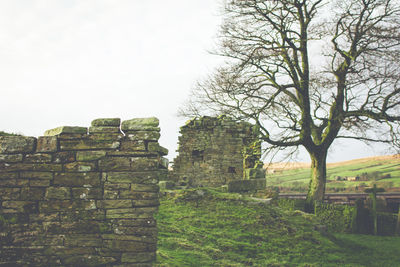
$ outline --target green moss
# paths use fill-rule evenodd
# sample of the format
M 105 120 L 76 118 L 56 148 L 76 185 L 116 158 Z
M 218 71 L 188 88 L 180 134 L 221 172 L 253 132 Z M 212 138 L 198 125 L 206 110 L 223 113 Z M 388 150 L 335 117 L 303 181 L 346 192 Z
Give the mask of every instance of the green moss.
M 400 238 L 381 239 L 381 237 L 349 235 L 324 235 L 314 229 L 320 224 L 315 216 L 298 211 L 285 211 L 276 207 L 257 204 L 238 194 L 231 194 L 203 188 L 194 190 L 175 191 L 163 197 L 157 218 L 157 223 L 159 232 L 157 266 L 164 266 L 397 266 L 400 261 L 400 254 L 397 249 L 400 245 Z M 377 241 L 380 246 L 373 244 Z

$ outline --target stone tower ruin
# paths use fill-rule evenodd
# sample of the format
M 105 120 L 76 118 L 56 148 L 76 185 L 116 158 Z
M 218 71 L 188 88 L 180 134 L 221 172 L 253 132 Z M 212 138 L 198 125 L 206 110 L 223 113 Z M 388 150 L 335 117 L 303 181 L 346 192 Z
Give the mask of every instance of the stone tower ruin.
M 215 117 L 206 117 L 196 118 L 189 121 L 180 129 L 181 136 L 179 138 L 178 156 L 174 159 L 171 179 L 178 185 L 182 186 L 199 187 L 203 186 L 214 187 L 225 185 L 232 181 L 253 178 L 265 178 L 260 159 L 261 155 L 261 144 L 257 127 L 247 122 L 237 122 L 230 118 L 225 116 Z

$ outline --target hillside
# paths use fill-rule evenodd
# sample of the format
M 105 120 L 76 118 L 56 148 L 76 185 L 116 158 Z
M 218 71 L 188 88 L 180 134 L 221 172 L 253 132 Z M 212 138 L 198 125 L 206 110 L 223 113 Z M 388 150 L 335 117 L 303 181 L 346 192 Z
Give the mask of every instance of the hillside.
M 380 187 L 386 188 L 386 191 L 396 192 L 400 191 L 400 155 L 371 157 L 335 163 L 331 163 L 327 165 L 327 192 L 361 192 L 367 187 L 375 183 Z M 309 183 L 310 167 L 309 163 L 273 163 L 264 167 L 267 169 L 267 186 L 278 187 L 283 192 L 306 192 Z
M 159 232 L 157 266 L 399 266 L 400 258 L 400 238 L 394 237 L 379 237 L 359 235 L 335 234 L 323 234 L 316 230 L 320 224 L 315 216 L 298 211 L 284 211 L 273 205 L 260 204 L 236 194 L 221 193 L 215 190 L 204 189 L 163 192 L 157 220 Z

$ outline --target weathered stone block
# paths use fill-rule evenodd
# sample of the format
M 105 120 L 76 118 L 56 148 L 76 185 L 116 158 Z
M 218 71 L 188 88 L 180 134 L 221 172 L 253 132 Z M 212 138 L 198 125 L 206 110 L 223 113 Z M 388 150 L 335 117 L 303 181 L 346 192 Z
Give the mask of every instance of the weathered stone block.
M 0 153 L 8 154 L 21 153 L 29 153 L 34 151 L 36 146 L 36 138 L 32 137 L 18 136 L 0 136 Z
M 3 201 L 2 204 L 2 208 L 7 209 L 13 210 L 16 212 L 20 212 L 33 213 L 37 211 L 37 207 L 35 202 L 33 201 L 16 201 L 13 200 L 9 201 Z
M 127 208 L 131 208 L 133 207 L 132 202 L 132 200 L 122 200 L 118 199 L 116 200 L 100 200 L 97 202 L 97 206 L 100 208 L 107 209 L 116 209 Z
M 55 163 L 66 163 L 75 161 L 75 152 L 73 151 L 67 151 L 63 152 L 59 152 L 54 154 L 54 159 L 53 159 Z
M 87 221 L 104 221 L 105 219 L 105 210 L 96 209 L 94 210 L 78 210 L 70 211 L 72 210 L 61 211 L 60 214 L 59 218 L 62 222 L 66 222 Z
M 67 187 L 51 187 L 47 188 L 45 196 L 48 199 L 57 199 L 61 200 L 70 199 L 71 197 L 71 189 Z
M 72 197 L 75 199 L 101 199 L 103 194 L 101 188 L 93 188 L 87 187 L 89 188 L 72 188 Z
M 159 121 L 158 119 L 154 117 L 149 117 L 151 118 L 138 118 L 130 120 L 123 121 L 121 125 L 122 132 L 123 131 L 160 131 L 159 125 Z
M 98 160 L 106 156 L 107 152 L 105 151 L 78 151 L 76 155 L 76 160 L 79 161 L 91 161 Z
M 132 141 L 128 140 L 125 140 L 121 141 L 121 148 L 120 146 L 121 151 L 144 151 L 148 150 L 146 148 L 145 142 L 141 140 Z
M 56 152 L 58 147 L 57 137 L 55 136 L 40 136 L 42 137 L 38 137 L 36 151 L 39 152 Z
M 60 140 L 60 149 L 65 151 L 70 150 L 84 150 L 105 149 L 115 149 L 119 147 L 121 142 L 112 140 L 101 141 L 97 141 L 88 139 L 83 139 L 81 140 Z
M 141 157 L 152 158 L 156 158 L 160 155 L 159 154 L 158 152 L 140 151 L 136 150 L 137 151 L 130 150 L 128 150 L 123 151 L 107 151 L 107 156 L 114 157 Z
M 151 227 L 156 227 L 156 223 L 155 219 L 119 219 L 121 220 L 117 220 L 115 223 L 116 226 L 135 227 L 146 227 L 144 228 Z
M 142 253 L 123 253 L 122 255 L 121 262 L 124 263 L 143 263 L 155 261 L 156 257 L 156 253 L 152 252 L 146 252 Z
M 109 219 L 154 219 L 153 216 L 157 209 L 156 209 L 152 207 L 147 207 L 143 208 L 128 208 L 114 209 L 110 209 L 106 210 L 106 218 Z
M 84 210 L 92 210 L 97 209 L 95 200 L 86 201 L 84 200 L 53 200 L 51 201 L 40 201 L 39 204 L 39 211 L 44 213 L 48 212 L 63 211 Z
M 80 255 L 76 256 L 76 255 L 67 256 L 63 256 L 63 261 L 66 265 L 71 266 L 108 266 L 108 264 L 111 264 L 117 261 L 117 259 L 113 257 L 108 257 L 95 255 L 91 254 L 93 255 Z
M 52 156 L 48 154 L 38 153 L 34 154 L 27 154 L 25 157 L 24 162 L 29 163 L 50 163 L 52 160 Z
M 164 169 L 168 169 L 169 164 L 169 160 L 167 158 L 163 157 L 161 157 L 159 161 L 160 166 L 164 168 Z
M 160 133 L 156 131 L 136 131 L 132 132 L 126 131 L 125 133 L 128 139 L 131 140 L 142 140 L 151 141 L 155 141 L 159 140 L 160 136 Z
M 73 162 L 65 164 L 64 165 L 64 170 L 67 172 L 91 172 L 96 170 L 96 164 L 91 162 L 83 162 L 75 161 L 77 162 Z
M 20 172 L 20 178 L 31 179 L 51 180 L 53 177 L 53 173 L 51 172 Z
M 90 134 L 95 133 L 120 133 L 120 128 L 118 127 L 111 127 L 107 126 L 95 127 L 91 126 L 93 127 L 89 127 L 89 132 Z
M 158 193 L 146 192 L 138 192 L 132 189 L 133 190 L 120 190 L 120 194 L 119 195 L 121 199 L 125 199 L 142 200 L 158 199 Z
M 135 157 L 131 158 L 131 171 L 141 171 L 158 170 L 159 168 L 159 161 L 158 159 L 144 158 L 133 158 Z
M 158 152 L 160 155 L 164 156 L 168 154 L 168 149 L 164 148 L 165 147 L 160 146 L 158 142 L 149 142 L 148 145 L 148 151 L 154 152 Z
M 17 178 L 19 177 L 18 173 L 14 172 L 0 172 L 0 180 L 5 179 L 3 180 L 8 180 Z
M 0 154 L 0 162 L 9 163 L 11 163 L 22 162 L 23 156 L 22 154 Z
M 29 182 L 29 186 L 34 187 L 46 187 L 50 186 L 50 180 L 30 180 Z
M 106 175 L 107 182 L 112 183 L 121 184 L 126 183 L 147 184 L 157 184 L 158 182 L 158 177 L 157 172 L 108 172 L 104 175 Z
M 91 126 L 101 126 L 99 127 L 108 126 L 114 126 L 119 127 L 121 122 L 121 119 L 119 118 L 98 118 L 100 119 L 96 119 L 91 122 Z
M 104 246 L 113 250 L 127 252 L 149 252 L 147 251 L 155 252 L 156 248 L 156 244 L 149 244 L 140 242 L 124 240 L 103 240 Z
M 3 163 L 5 164 L 0 164 L 0 171 L 8 171 L 6 172 L 15 171 L 61 171 L 62 169 L 62 165 L 60 164 L 40 163 L 19 163 L 11 164 Z
M 100 174 L 95 172 L 86 173 L 82 172 L 84 173 L 56 173 L 54 179 L 54 185 L 64 186 L 77 187 L 95 187 L 100 186 Z
M 23 187 L 21 190 L 21 200 L 42 200 L 44 197 L 45 192 L 45 188 L 35 187 Z
M 112 170 L 119 171 L 130 171 L 131 169 L 131 160 L 130 158 L 122 157 L 114 157 L 112 158 L 105 158 L 100 160 L 98 166 L 99 164 L 99 170 L 102 171 L 114 171 Z
M 265 189 L 266 185 L 266 180 L 265 178 L 263 179 L 256 179 L 242 180 L 238 180 L 232 181 L 228 183 L 228 191 L 231 192 L 239 192 L 252 191 L 256 190 Z
M 98 234 L 73 234 L 71 235 L 67 235 L 65 238 L 65 246 L 70 247 L 97 247 L 102 241 L 102 237 Z
M 99 141 L 114 141 L 122 139 L 125 136 L 121 133 L 91 133 L 87 138 L 88 140 Z
M 19 188 L 7 188 L 3 187 L 1 188 L 0 189 L 0 200 L 16 200 L 20 199 L 20 193 L 21 189 Z
M 44 136 L 54 136 L 62 134 L 86 134 L 87 132 L 87 128 L 85 127 L 66 126 L 60 126 L 62 127 L 59 127 L 45 131 Z
M 149 192 L 158 193 L 160 189 L 160 187 L 158 185 L 154 184 L 131 184 L 131 190 L 137 192 Z
M 144 200 L 133 200 L 133 206 L 136 207 L 150 207 L 159 206 L 160 204 L 159 200 L 157 199 L 146 199 Z

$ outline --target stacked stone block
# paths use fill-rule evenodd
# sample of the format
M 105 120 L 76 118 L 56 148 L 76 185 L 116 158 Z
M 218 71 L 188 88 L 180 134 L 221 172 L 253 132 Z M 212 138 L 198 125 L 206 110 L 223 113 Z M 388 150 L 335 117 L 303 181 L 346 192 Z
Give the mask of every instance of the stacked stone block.
M 159 206 L 158 191 L 158 180 L 166 175 L 167 166 L 162 156 L 167 154 L 167 150 L 159 145 L 160 131 L 157 118 L 134 119 L 120 123 L 120 119 L 98 119 L 93 121 L 91 127 L 61 127 L 46 131 L 44 136 L 38 138 L 19 136 L 0 137 L 0 266 L 150 266 L 155 259 L 157 236 L 156 223 L 153 216 Z
M 262 164 L 259 159 L 261 156 L 261 144 L 259 138 L 259 132 L 255 126 L 246 122 L 237 122 L 230 118 L 225 116 L 217 117 L 204 117 L 193 119 L 180 129 L 178 156 L 174 159 L 173 170 L 169 178 L 175 181 L 178 185 L 194 187 L 205 186 L 215 187 L 223 185 L 227 185 L 230 181 L 253 178 L 259 178 L 263 175 L 262 168 Z

